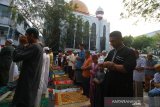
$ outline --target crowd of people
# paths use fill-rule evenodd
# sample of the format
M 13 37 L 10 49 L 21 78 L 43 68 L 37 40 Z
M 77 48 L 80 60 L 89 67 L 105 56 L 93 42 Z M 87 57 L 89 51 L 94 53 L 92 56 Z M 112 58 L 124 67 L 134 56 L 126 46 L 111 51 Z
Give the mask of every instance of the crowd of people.
M 147 93 L 149 90 L 149 97 L 160 95 L 160 68 L 152 58 L 152 54 L 148 54 L 147 58 L 139 57 L 139 51 L 129 48 L 123 44 L 122 35 L 120 31 L 114 31 L 110 33 L 109 37 L 111 46 L 114 48 L 109 51 L 103 51 L 100 53 L 90 53 L 90 51 L 84 49 L 84 44 L 79 44 L 79 52 L 70 50 L 64 53 L 59 51 L 58 57 L 54 58 L 52 51 L 49 47 L 45 47 L 38 39 L 39 34 L 37 29 L 33 28 L 28 28 L 25 35 L 19 38 L 19 43 L 20 43 L 17 47 L 13 47 L 13 39 L 7 39 L 5 45 L 1 50 L 0 55 L 0 87 L 7 85 L 7 83 L 17 80 L 17 85 L 14 97 L 12 102 L 11 107 L 39 107 L 41 97 L 47 90 L 49 71 L 55 64 L 62 67 L 64 70 L 74 82 L 78 86 L 82 87 L 84 95 L 90 99 L 91 107 L 102 107 L 106 106 L 105 98 L 112 97 L 141 97 L 142 102 L 143 104 L 143 88 Z M 150 80 L 155 80 L 155 88 L 150 91 Z M 151 101 L 151 105 L 154 103 Z M 128 107 L 133 105 L 127 105 Z

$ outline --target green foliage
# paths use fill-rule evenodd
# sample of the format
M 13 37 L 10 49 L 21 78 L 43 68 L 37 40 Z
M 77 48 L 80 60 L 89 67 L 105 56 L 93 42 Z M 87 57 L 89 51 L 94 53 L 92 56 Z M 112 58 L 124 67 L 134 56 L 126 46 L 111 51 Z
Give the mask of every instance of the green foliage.
M 15 4 L 16 10 L 26 19 L 31 22 L 33 26 L 37 28 L 42 34 L 42 30 L 44 31 L 43 35 L 45 42 L 45 44 L 52 48 L 56 51 L 60 48 L 62 49 L 66 47 L 73 47 L 74 36 L 75 32 L 77 36 L 75 37 L 80 41 L 78 42 L 82 42 L 84 36 L 88 34 L 87 32 L 89 30 L 85 28 L 87 31 L 81 32 L 84 27 L 84 23 L 81 17 L 79 16 L 75 16 L 75 14 L 73 14 L 73 9 L 77 8 L 76 7 L 75 5 L 73 8 L 72 3 L 68 3 L 64 1 L 66 0 L 50 0 L 47 2 L 43 0 L 39 1 L 40 0 L 17 0 Z M 22 17 L 19 17 L 18 21 L 22 21 L 19 19 Z
M 159 48 L 160 44 L 160 34 L 158 33 L 153 36 L 152 37 L 153 41 L 152 48 L 155 49 Z
M 47 3 L 43 12 L 43 16 L 45 20 L 45 27 L 47 31 L 46 38 L 46 44 L 53 48 L 55 50 L 59 49 L 59 46 L 61 49 L 65 48 L 66 44 L 73 38 L 73 34 L 75 26 L 74 24 L 75 24 L 77 20 L 73 13 L 72 14 L 72 9 L 69 4 L 68 4 L 62 0 L 60 1 L 58 0 L 53 1 L 55 2 Z M 66 33 L 69 33 L 62 36 L 64 37 L 60 37 L 65 30 L 66 30 Z
M 160 46 L 160 34 L 158 33 L 154 35 L 150 37 L 150 36 L 145 35 L 137 36 L 138 37 L 127 36 L 123 37 L 123 42 L 126 46 L 131 47 L 136 49 L 141 50 L 145 53 L 152 52 L 150 51 L 157 50 Z
M 123 41 L 124 45 L 128 47 L 132 47 L 133 41 L 134 38 L 130 35 L 131 36 L 125 36 L 123 37 Z
M 151 46 L 153 42 L 153 39 L 150 37 L 148 37 L 144 35 L 136 37 L 135 37 L 133 42 L 133 46 L 132 44 L 133 48 L 141 50 L 148 47 L 149 46 Z
M 140 16 L 146 19 L 146 20 L 150 20 L 155 19 L 153 20 L 159 21 L 160 15 L 159 11 L 160 7 L 160 1 L 158 0 L 123 0 L 124 7 L 125 11 L 122 12 L 121 15 L 123 18 L 127 18 L 132 17 L 130 16 L 136 17 Z
M 82 33 L 83 28 L 82 25 L 83 27 L 83 22 L 81 18 L 79 18 L 77 22 L 77 27 L 76 25 L 77 30 L 76 28 L 76 33 L 75 42 L 76 40 L 75 46 L 77 46 L 76 48 L 78 48 L 78 46 L 80 43 L 82 43 L 82 37 L 83 39 L 82 35 L 83 37 L 83 31 Z
M 66 39 L 66 47 L 71 48 L 73 48 L 74 40 L 74 36 L 77 36 L 75 34 L 77 30 L 76 27 L 77 29 L 77 25 L 79 18 L 77 17 L 73 14 L 71 14 L 68 19 L 68 25 Z
M 14 20 L 16 19 L 17 9 L 16 8 L 12 8 L 11 12 L 12 10 L 12 15 L 11 19 Z
M 40 32 L 42 32 L 43 26 L 42 27 L 43 23 L 42 19 L 40 19 L 40 16 L 42 16 L 42 10 L 43 10 L 46 3 L 47 2 L 36 0 L 15 0 L 17 1 L 11 0 L 14 1 L 14 5 L 12 5 L 12 11 L 16 11 L 14 12 L 21 14 L 23 17 L 25 19 L 32 23 L 32 24 L 35 28 L 39 29 Z M 18 19 L 17 21 L 19 21 Z
M 73 5 L 66 2 L 64 1 L 66 0 L 49 0 L 48 2 L 41 0 L 42 1 L 36 0 L 17 0 L 15 3 L 15 9 L 26 19 L 31 22 L 33 26 L 37 28 L 42 34 L 42 30 L 44 31 L 43 38 L 44 36 L 45 44 L 57 51 L 58 49 L 59 51 L 59 47 L 64 48 L 63 46 L 66 45 L 67 42 L 70 42 L 73 37 L 75 26 L 76 28 L 75 24 L 79 21 L 76 21 L 80 19 L 81 18 L 77 18 L 73 13 L 73 8 L 77 8 L 70 6 Z M 21 22 L 21 17 L 18 17 L 18 21 Z M 67 33 L 63 32 L 66 30 Z M 60 35 L 62 36 L 63 34 L 63 37 L 60 37 Z M 61 41 L 63 42 L 60 42 Z
M 20 14 L 18 14 L 17 21 L 18 24 L 22 23 L 23 20 L 24 22 L 24 17 Z
M 90 48 L 88 47 L 89 45 L 89 39 L 90 33 L 89 35 L 90 30 L 89 23 L 90 22 L 86 21 L 83 26 L 84 26 L 83 30 L 84 28 L 83 38 L 83 42 L 85 45 L 86 46 L 85 49 L 86 49 Z

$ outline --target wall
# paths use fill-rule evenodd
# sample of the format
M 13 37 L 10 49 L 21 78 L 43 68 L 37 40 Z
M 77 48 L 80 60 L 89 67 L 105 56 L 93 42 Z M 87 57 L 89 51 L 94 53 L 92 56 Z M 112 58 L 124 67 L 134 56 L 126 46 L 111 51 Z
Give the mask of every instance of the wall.
M 108 50 L 109 50 L 109 46 L 110 48 L 109 43 L 109 39 L 110 27 L 110 23 L 106 21 L 108 20 L 103 19 L 101 20 L 97 20 L 99 19 L 95 17 L 97 16 L 93 16 L 82 14 L 77 12 L 73 12 L 78 16 L 79 15 L 82 17 L 84 21 L 88 21 L 91 29 L 92 24 L 95 23 L 96 25 L 96 49 L 99 51 L 101 51 L 100 46 L 100 39 L 103 35 L 103 27 L 105 24 L 106 28 L 106 38 L 105 49 Z
M 0 0 L 0 4 L 1 4 L 9 6 L 11 2 L 11 0 Z

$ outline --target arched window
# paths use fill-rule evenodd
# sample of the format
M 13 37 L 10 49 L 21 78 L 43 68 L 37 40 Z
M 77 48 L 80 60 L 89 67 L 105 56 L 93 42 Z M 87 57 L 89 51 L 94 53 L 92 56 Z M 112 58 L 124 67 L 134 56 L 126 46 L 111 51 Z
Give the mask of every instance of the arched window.
M 100 42 L 101 50 L 101 51 L 105 50 L 106 38 L 106 26 L 104 24 L 103 29 L 103 38 L 102 36 L 100 41 L 102 42 Z
M 91 32 L 90 43 L 90 50 L 96 50 L 96 25 L 97 24 L 93 23 L 91 28 Z
M 82 35 L 83 37 L 82 28 L 82 19 L 79 19 L 77 23 L 77 27 L 75 28 L 77 28 L 76 32 L 75 43 L 75 48 L 80 48 L 77 46 L 80 46 L 78 45 L 82 43 Z
M 90 22 L 86 21 L 84 27 L 83 40 L 84 46 L 85 44 L 85 49 L 89 49 L 89 23 Z

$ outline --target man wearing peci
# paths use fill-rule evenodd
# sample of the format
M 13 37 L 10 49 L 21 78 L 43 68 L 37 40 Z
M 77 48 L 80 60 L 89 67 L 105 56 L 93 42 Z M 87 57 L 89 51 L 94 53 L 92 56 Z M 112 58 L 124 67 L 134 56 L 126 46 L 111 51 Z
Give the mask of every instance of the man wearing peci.
M 104 83 L 104 97 L 133 97 L 133 70 L 135 69 L 136 63 L 136 58 L 135 54 L 133 50 L 129 48 L 124 45 L 122 39 L 122 35 L 120 31 L 114 31 L 110 34 L 109 39 L 110 37 L 110 42 L 114 49 L 111 50 L 108 54 L 107 58 L 106 58 L 104 63 L 102 64 L 108 69 L 106 72 L 105 79 L 103 83 Z
M 33 28 L 28 28 L 26 31 L 27 41 L 28 39 L 28 45 L 21 45 L 17 47 L 13 53 L 13 61 L 18 62 L 23 60 L 22 67 L 19 78 L 15 93 L 12 104 L 12 107 L 34 107 L 38 89 L 39 87 L 40 80 L 42 68 L 43 52 L 42 46 L 39 42 L 38 44 L 38 39 L 39 33 L 37 29 Z M 22 39 L 21 36 L 20 39 Z

